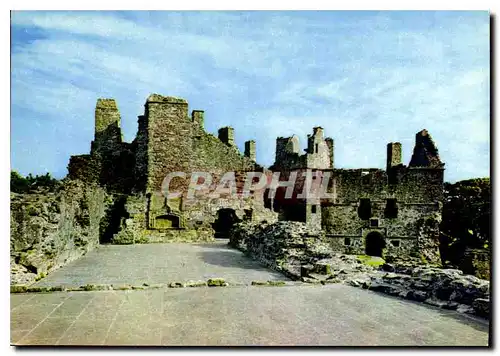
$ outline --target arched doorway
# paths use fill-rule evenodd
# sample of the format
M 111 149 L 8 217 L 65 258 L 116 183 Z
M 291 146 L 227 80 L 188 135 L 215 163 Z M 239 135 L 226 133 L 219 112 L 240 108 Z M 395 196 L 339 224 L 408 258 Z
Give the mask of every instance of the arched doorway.
M 214 238 L 229 238 L 228 233 L 234 224 L 240 221 L 234 209 L 226 208 L 218 209 L 216 221 L 212 225 L 215 232 Z
M 383 249 L 386 247 L 386 243 L 384 238 L 382 234 L 381 233 L 376 231 L 372 231 L 366 236 L 365 243 L 365 251 L 366 255 L 382 257 L 383 253 Z

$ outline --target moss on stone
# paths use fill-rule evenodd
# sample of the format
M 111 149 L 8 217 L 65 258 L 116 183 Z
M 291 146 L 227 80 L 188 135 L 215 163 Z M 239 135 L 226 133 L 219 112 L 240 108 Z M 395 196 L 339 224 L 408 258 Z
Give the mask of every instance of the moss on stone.
M 133 244 L 137 241 L 135 241 L 134 235 L 131 231 L 125 230 L 121 230 L 121 231 L 114 235 L 112 241 L 113 244 L 125 245 L 129 244 Z
M 28 287 L 27 290 L 28 293 L 42 293 L 51 292 L 50 287 Z
M 261 286 L 266 285 L 269 283 L 266 281 L 253 281 L 252 280 L 251 285 Z
M 319 274 L 327 275 L 331 274 L 331 269 L 330 265 L 322 263 L 318 263 L 314 265 L 314 271 Z
M 43 272 L 40 273 L 40 275 L 39 273 L 35 279 L 35 281 L 38 281 L 46 277 L 46 274 Z
M 267 284 L 271 286 L 284 286 L 287 284 L 283 281 L 268 281 Z
M 36 208 L 32 205 L 28 205 L 26 208 L 26 213 L 30 216 L 37 216 L 38 214 L 38 212 Z
M 384 264 L 385 262 L 383 258 L 379 257 L 364 255 L 358 255 L 357 258 L 361 263 L 376 268 Z
M 10 292 L 13 293 L 26 293 L 27 291 L 27 287 L 22 285 L 11 285 L 10 288 Z
M 223 278 L 210 278 L 212 279 L 208 279 L 207 284 L 209 287 L 222 286 L 227 286 L 227 284 Z
M 200 287 L 207 286 L 207 282 L 203 281 L 188 281 L 185 285 L 185 287 Z

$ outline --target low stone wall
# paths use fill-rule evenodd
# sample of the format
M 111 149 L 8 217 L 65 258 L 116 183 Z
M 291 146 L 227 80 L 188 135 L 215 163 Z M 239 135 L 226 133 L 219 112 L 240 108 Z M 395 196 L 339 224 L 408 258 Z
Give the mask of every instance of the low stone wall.
M 282 272 L 290 278 L 310 283 L 343 283 L 411 300 L 423 302 L 430 305 L 485 317 L 489 317 L 489 282 L 470 275 L 464 275 L 462 271 L 454 269 L 442 269 L 436 265 L 424 264 L 420 258 L 393 259 L 390 265 L 381 258 L 359 255 L 348 255 L 333 251 L 329 246 L 322 241 L 322 232 L 309 229 L 304 223 L 296 222 L 282 221 L 271 224 L 255 224 L 246 222 L 238 224 L 230 231 L 230 245 L 243 251 L 252 258 L 275 270 Z
M 301 222 L 280 221 L 271 224 L 265 223 L 259 223 L 243 222 L 235 225 L 229 234 L 229 245 L 234 247 L 244 252 L 252 258 L 259 261 L 266 266 L 270 268 L 281 272 L 293 279 L 300 279 L 300 269 L 302 265 L 314 262 L 330 255 L 330 250 L 327 245 L 321 242 L 322 236 L 321 232 L 312 228 Z
M 30 284 L 43 277 L 48 273 L 80 257 L 99 244 L 100 228 L 101 220 L 105 213 L 106 205 L 111 203 L 111 198 L 99 187 L 77 181 L 68 180 L 63 183 L 61 188 L 54 192 L 42 190 L 26 194 L 11 193 L 11 231 L 10 242 L 11 284 Z
M 112 244 L 132 244 L 155 243 L 162 243 L 183 242 L 187 243 L 210 242 L 216 241 L 213 236 L 213 231 L 182 229 L 160 230 L 147 230 L 123 230 L 113 236 Z
M 314 265 L 302 270 L 303 278 L 312 283 L 344 283 L 353 286 L 384 293 L 393 296 L 421 302 L 446 309 L 487 317 L 489 313 L 489 282 L 471 275 L 464 275 L 462 271 L 455 269 L 445 269 L 427 264 L 423 264 L 417 259 L 398 260 L 390 264 L 384 263 L 383 259 L 379 258 L 366 259 L 362 256 L 336 254 L 329 258 L 319 261 Z M 318 274 L 317 271 L 328 271 L 328 273 Z

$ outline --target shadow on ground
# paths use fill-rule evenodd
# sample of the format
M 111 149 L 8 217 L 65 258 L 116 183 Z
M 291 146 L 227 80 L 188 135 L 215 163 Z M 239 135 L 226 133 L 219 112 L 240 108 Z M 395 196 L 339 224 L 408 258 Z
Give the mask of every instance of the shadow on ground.
M 226 250 L 217 249 L 212 249 L 208 248 L 208 249 L 201 252 L 202 259 L 205 263 L 218 266 L 225 267 L 235 267 L 255 270 L 262 271 L 269 271 L 269 269 L 265 267 L 260 265 L 258 261 L 253 260 L 245 255 L 242 255 L 240 251 L 229 248 Z M 275 273 L 279 274 L 278 272 Z

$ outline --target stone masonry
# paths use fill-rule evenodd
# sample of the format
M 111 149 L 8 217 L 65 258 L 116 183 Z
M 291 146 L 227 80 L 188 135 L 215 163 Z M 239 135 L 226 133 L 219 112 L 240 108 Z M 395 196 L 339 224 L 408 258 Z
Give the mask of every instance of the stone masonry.
M 401 162 L 402 146 L 397 142 L 387 144 L 387 166 L 385 170 L 376 168 L 340 169 L 334 167 L 334 139 L 324 136 L 324 129 L 316 126 L 307 138 L 307 148 L 301 154 L 298 136 L 276 138 L 276 162 L 268 169 L 256 163 L 256 145 L 254 140 L 245 141 L 245 153 L 241 153 L 235 143 L 235 133 L 232 127 L 219 128 L 217 137 L 204 130 L 205 113 L 198 109 L 188 113 L 188 102 L 183 99 L 153 94 L 147 98 L 143 114 L 139 116 L 137 136 L 131 143 L 122 142 L 120 115 L 115 101 L 111 99 L 99 99 L 96 106 L 95 135 L 90 154 L 71 157 L 68 169 L 70 178 L 98 183 L 124 198 L 115 201 L 119 217 L 118 232 L 109 242 L 161 242 L 177 240 L 188 241 L 209 240 L 216 236 L 224 237 L 233 224 L 242 220 L 271 222 L 282 220 L 305 222 L 309 227 L 321 231 L 324 241 L 337 250 L 347 253 L 379 255 L 413 255 L 430 262 L 438 262 L 438 228 L 441 216 L 444 165 L 440 160 L 437 148 L 427 130 L 417 133 L 412 159 L 407 167 Z M 170 183 L 170 190 L 186 192 L 190 174 L 194 172 L 208 172 L 214 177 L 210 189 L 215 188 L 223 173 L 234 172 L 237 183 L 236 190 L 241 189 L 246 172 L 264 172 L 269 178 L 273 173 L 280 172 L 280 181 L 287 181 L 293 173 L 298 175 L 292 199 L 284 199 L 285 189 L 278 188 L 275 197 L 269 197 L 266 190 L 257 191 L 249 197 L 223 196 L 211 199 L 207 194 L 199 194 L 195 200 L 186 199 L 185 193 L 176 199 L 167 199 L 162 192 L 162 183 L 168 173 L 185 172 L 188 178 L 175 178 Z M 299 198 L 297 194 L 305 188 L 307 174 L 313 174 L 315 184 L 329 176 L 328 193 L 334 198 L 324 199 L 316 197 Z
M 336 250 L 347 253 L 394 256 L 409 255 L 421 258 L 425 261 L 439 263 L 439 225 L 441 218 L 444 164 L 440 161 L 438 150 L 426 129 L 416 134 L 416 142 L 412 158 L 408 167 L 401 163 L 402 147 L 399 142 L 387 144 L 387 166 L 385 170 L 375 168 L 343 169 L 334 168 L 333 155 L 333 139 L 323 137 L 323 128 L 315 127 L 312 135 L 308 135 L 308 144 L 305 154 L 299 155 L 299 137 L 278 138 L 276 145 L 276 162 L 270 169 L 283 172 L 282 180 L 288 180 L 291 174 L 296 173 L 300 176 L 309 171 L 319 178 L 326 175 L 330 177 L 327 191 L 334 198 L 317 200 L 295 198 L 303 189 L 303 182 L 299 179 L 295 186 L 294 199 L 290 200 L 282 199 L 283 194 L 277 194 L 273 206 L 284 220 L 304 222 L 311 227 L 321 228 L 325 234 L 325 240 Z
M 264 206 L 263 191 L 246 198 L 237 198 L 226 196 L 219 198 L 211 198 L 201 194 L 194 202 L 185 199 L 190 173 L 195 172 L 208 172 L 213 176 L 213 189 L 225 172 L 235 172 L 238 188 L 241 189 L 246 172 L 266 172 L 267 170 L 256 163 L 256 146 L 254 140 L 246 141 L 244 155 L 239 151 L 234 140 L 234 129 L 230 127 L 220 128 L 217 138 L 204 130 L 204 111 L 194 110 L 189 117 L 187 100 L 153 94 L 146 99 L 144 114 L 139 116 L 137 136 L 132 143 L 124 143 L 121 138 L 120 117 L 116 103 L 113 99 L 99 99 L 96 106 L 95 127 L 95 138 L 92 143 L 91 154 L 71 157 L 68 169 L 70 178 L 96 182 L 114 189 L 114 193 L 126 195 L 125 199 L 117 200 L 116 210 L 123 210 L 118 233 L 112 241 L 120 243 L 140 242 L 193 241 L 211 240 L 216 233 L 224 234 L 231 224 L 243 220 L 258 220 L 275 221 L 278 214 Z M 173 172 L 185 172 L 187 179 L 175 178 L 170 183 L 170 190 L 185 192 L 179 199 L 167 199 L 162 192 L 162 183 L 167 174 Z M 117 171 L 113 168 L 128 167 Z M 128 162 L 121 162 L 128 157 Z

